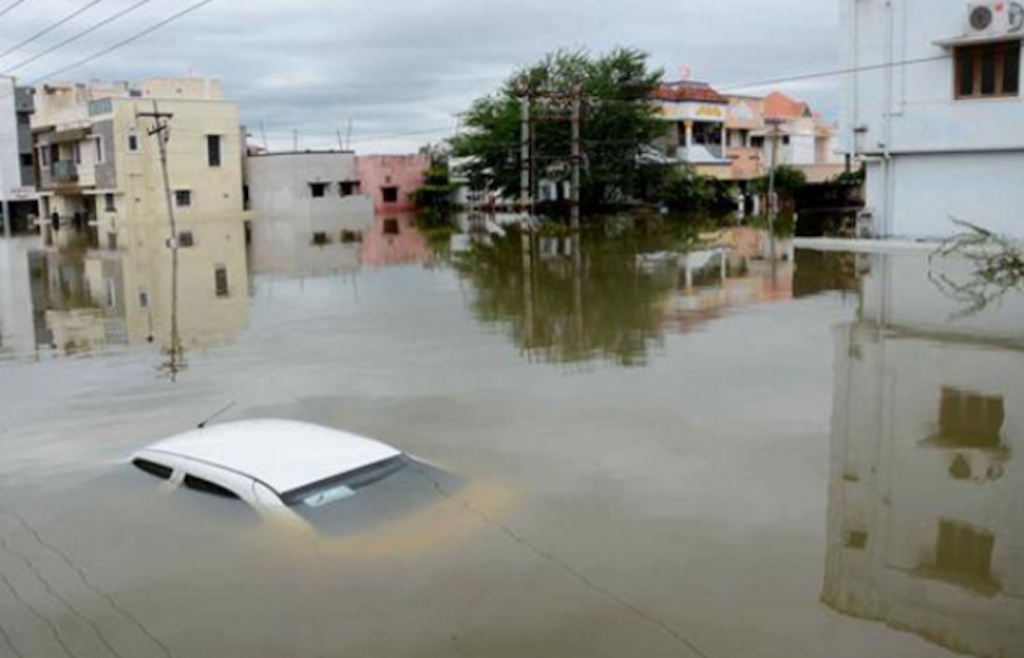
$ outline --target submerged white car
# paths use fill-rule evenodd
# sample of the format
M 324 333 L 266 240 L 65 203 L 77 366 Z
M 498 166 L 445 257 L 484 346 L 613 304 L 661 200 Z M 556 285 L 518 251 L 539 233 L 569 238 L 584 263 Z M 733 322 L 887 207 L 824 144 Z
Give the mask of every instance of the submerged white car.
M 368 504 L 377 508 L 377 516 L 386 509 L 394 511 L 396 497 L 401 507 L 408 507 L 410 480 L 421 491 L 412 498 L 422 498 L 423 491 L 436 496 L 434 477 L 445 477 L 443 473 L 381 442 L 337 430 L 301 422 L 278 420 L 249 420 L 230 423 L 194 430 L 153 444 L 131 455 L 131 463 L 142 471 L 167 481 L 170 485 L 243 501 L 265 515 L 298 518 L 311 525 L 323 526 L 325 510 L 365 488 L 391 480 L 405 482 L 397 484 L 389 483 L 388 504 L 367 496 Z M 401 473 L 413 477 L 392 478 Z

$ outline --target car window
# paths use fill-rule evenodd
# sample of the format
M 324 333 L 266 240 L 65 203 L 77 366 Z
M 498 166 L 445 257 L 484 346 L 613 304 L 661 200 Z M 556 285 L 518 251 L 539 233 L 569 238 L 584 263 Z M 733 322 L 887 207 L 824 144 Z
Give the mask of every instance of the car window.
M 141 470 L 154 476 L 165 480 L 169 479 L 173 473 L 173 469 L 167 466 L 141 458 L 137 458 L 133 460 L 132 464 Z
M 318 507 L 350 496 L 360 489 L 389 477 L 404 468 L 408 462 L 408 458 L 403 455 L 394 457 L 287 492 L 282 495 L 283 502 L 288 506 L 303 505 L 310 507 Z
M 183 485 L 189 489 L 220 497 L 238 500 L 239 496 L 233 492 L 221 486 L 204 479 L 191 475 L 186 475 L 183 481 Z

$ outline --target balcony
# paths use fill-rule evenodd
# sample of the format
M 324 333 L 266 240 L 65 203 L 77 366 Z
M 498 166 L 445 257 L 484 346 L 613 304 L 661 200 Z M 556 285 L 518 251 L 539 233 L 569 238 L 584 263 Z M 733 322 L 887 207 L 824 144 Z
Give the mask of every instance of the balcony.
M 59 185 L 64 184 L 72 184 L 78 182 L 79 178 L 76 162 L 69 160 L 62 160 L 51 163 L 50 176 L 52 182 Z

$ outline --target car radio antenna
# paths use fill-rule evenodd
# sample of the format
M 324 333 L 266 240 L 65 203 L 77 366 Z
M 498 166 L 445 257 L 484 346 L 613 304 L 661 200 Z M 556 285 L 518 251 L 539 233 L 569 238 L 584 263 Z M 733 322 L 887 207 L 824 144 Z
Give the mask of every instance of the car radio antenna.
M 208 423 L 216 418 L 220 416 L 229 410 L 237 404 L 237 400 L 233 401 L 212 415 L 201 422 L 197 425 L 197 429 L 201 429 L 205 428 Z

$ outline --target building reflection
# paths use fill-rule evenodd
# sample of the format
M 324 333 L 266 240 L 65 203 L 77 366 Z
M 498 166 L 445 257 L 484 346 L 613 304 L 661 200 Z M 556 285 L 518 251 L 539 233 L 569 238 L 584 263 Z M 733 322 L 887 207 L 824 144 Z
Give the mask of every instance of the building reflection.
M 248 324 L 248 280 L 242 221 L 209 221 L 194 229 L 179 243 L 177 268 L 167 245 L 166 228 L 157 224 L 144 224 L 123 228 L 116 249 L 67 249 L 45 248 L 28 251 L 27 256 L 37 346 L 52 348 L 69 355 L 113 345 L 150 343 L 160 347 L 169 357 L 167 367 L 173 372 L 181 367 L 183 353 L 228 341 Z M 178 290 L 173 290 L 176 277 Z
M 958 652 L 986 658 L 1024 655 L 1024 514 L 1024 471 L 1018 463 L 1024 442 L 1024 295 L 1007 295 L 1000 305 L 959 318 L 960 307 L 930 282 L 929 274 L 957 279 L 971 275 L 965 262 L 947 258 L 930 264 L 926 254 L 871 257 L 870 274 L 864 277 L 858 320 L 837 328 L 826 564 L 822 601 L 836 611 L 856 617 L 880 621 Z

